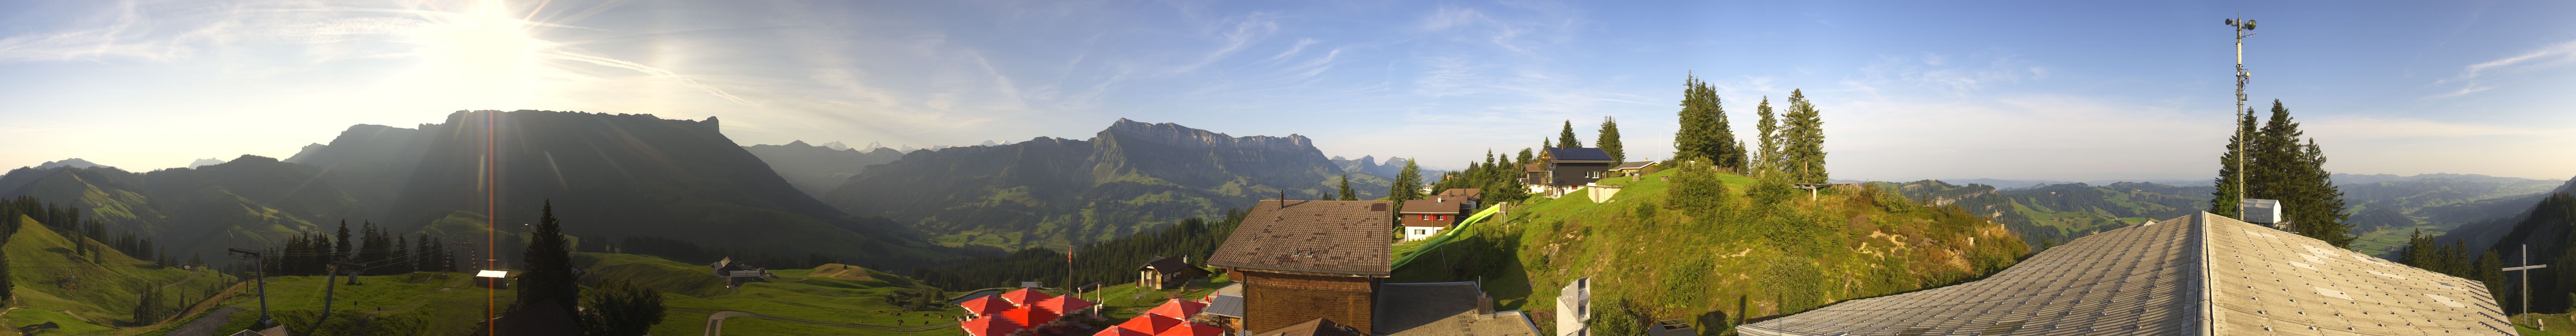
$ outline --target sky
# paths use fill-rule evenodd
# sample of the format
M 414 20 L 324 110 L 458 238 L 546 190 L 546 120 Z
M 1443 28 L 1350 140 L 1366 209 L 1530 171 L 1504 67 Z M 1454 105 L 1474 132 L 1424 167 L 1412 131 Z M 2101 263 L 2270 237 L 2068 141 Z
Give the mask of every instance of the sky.
M 1836 179 L 1989 178 L 2075 180 L 2208 178 L 2230 129 L 2235 51 L 2225 18 L 2241 16 L 2260 23 L 2244 47 L 2254 107 L 2280 100 L 2329 156 L 2328 170 L 2360 174 L 2458 173 L 2553 179 L 2576 173 L 2576 2 L 2216 1 L 2094 2 L 2037 1 L 1889 2 L 1791 1 L 1560 2 L 868 1 L 777 2 L 473 1 L 0 1 L 0 166 L 15 167 L 74 157 L 137 171 L 183 166 L 195 159 L 258 155 L 283 158 L 358 123 L 415 127 L 459 110 L 551 110 L 646 114 L 675 119 L 721 118 L 726 135 L 744 145 L 801 141 L 921 147 L 1023 141 L 1036 137 L 1088 138 L 1119 118 L 1171 123 L 1235 135 L 1307 135 L 1327 155 L 1419 158 L 1424 166 L 1454 168 L 1484 156 L 1538 146 L 1570 121 L 1588 144 L 1603 118 L 1616 118 L 1630 158 L 1669 158 L 1683 81 L 1693 75 L 1715 85 L 1737 136 L 1751 139 L 1757 103 L 1800 91 L 1823 111 L 1829 168 Z

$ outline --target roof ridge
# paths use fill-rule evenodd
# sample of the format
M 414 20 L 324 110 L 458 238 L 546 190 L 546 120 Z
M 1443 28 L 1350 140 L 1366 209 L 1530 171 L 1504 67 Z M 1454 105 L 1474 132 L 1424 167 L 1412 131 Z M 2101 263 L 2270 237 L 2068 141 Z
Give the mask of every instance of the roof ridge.
M 2199 296 L 2195 312 L 2200 315 L 2194 320 L 2193 333 L 2204 336 L 2214 335 L 2217 317 L 2215 299 L 2219 290 L 2215 284 L 2216 279 L 2212 269 L 2211 247 L 2209 241 L 2210 216 L 2215 215 L 2204 211 L 2188 217 L 2192 225 L 2186 240 L 2196 246 L 2193 266 L 2197 269 L 2198 280 L 2192 284 L 2200 288 L 2192 293 Z

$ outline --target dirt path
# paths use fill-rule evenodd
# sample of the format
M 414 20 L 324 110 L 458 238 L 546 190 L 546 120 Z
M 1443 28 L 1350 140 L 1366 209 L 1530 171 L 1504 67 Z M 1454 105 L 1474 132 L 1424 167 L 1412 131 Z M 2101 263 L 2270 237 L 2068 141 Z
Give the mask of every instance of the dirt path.
M 225 307 L 210 312 L 165 334 L 169 336 L 216 336 L 219 331 L 215 329 L 229 321 L 228 316 L 243 309 L 232 307 Z
M 958 322 L 953 322 L 919 327 L 899 328 L 837 322 L 817 321 L 738 311 L 718 311 L 702 309 L 682 308 L 668 308 L 673 310 L 699 312 L 710 312 L 705 335 L 720 335 L 721 324 L 724 319 L 734 317 L 751 317 L 796 323 L 842 327 L 888 331 L 911 332 L 934 330 L 958 326 Z

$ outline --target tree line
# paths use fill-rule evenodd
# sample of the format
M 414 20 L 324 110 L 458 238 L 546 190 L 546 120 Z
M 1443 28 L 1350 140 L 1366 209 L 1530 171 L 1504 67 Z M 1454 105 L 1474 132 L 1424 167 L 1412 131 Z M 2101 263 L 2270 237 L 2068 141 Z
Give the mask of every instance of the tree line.
M 1060 288 L 1069 274 L 1080 285 L 1098 282 L 1105 286 L 1135 281 L 1142 264 L 1156 257 L 1188 257 L 1192 265 L 1204 267 L 1205 262 L 1243 220 L 1248 211 L 1230 208 L 1220 220 L 1212 222 L 1202 218 L 1188 218 L 1173 224 L 1123 237 L 1087 244 L 1074 248 L 1071 255 L 1046 248 L 1030 248 L 1004 255 L 976 257 L 942 266 L 912 268 L 906 275 L 927 284 L 952 291 L 1015 286 L 1022 281 L 1036 281 Z
M 1825 183 L 1829 178 L 1826 167 L 1825 137 L 1819 109 L 1797 88 L 1790 92 L 1785 109 L 1776 111 L 1766 95 L 1757 106 L 1756 145 L 1751 147 L 1737 138 L 1722 106 L 1722 98 L 1710 84 L 1690 76 L 1686 81 L 1680 112 L 1680 126 L 1674 141 L 1676 152 L 1670 162 L 1694 162 L 1740 173 L 1747 176 L 1762 176 L 1777 172 L 1791 183 Z
M 421 234 L 417 238 L 400 236 L 370 222 L 364 222 L 354 238 L 346 222 L 342 220 L 334 236 L 313 231 L 289 238 L 283 243 L 262 253 L 263 270 L 272 275 L 320 275 L 329 272 L 334 261 L 348 261 L 360 264 L 359 275 L 386 275 L 410 273 L 420 271 L 454 272 L 458 270 L 455 263 L 456 255 L 444 238 Z

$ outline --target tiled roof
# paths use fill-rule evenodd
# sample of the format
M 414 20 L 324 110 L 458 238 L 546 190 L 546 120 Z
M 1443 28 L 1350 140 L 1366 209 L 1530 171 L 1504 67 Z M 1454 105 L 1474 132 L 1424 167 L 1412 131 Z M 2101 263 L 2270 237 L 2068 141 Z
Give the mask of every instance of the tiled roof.
M 2338 249 L 2322 241 L 2206 213 L 2101 232 L 2048 250 L 1983 280 L 1917 292 L 1844 302 L 1810 311 L 1738 327 L 1745 335 L 1889 335 L 2000 334 L 2023 335 L 2158 334 L 2243 335 L 2262 334 L 2411 335 L 2511 335 L 2516 333 L 2482 284 Z
M 1351 327 L 1334 322 L 1326 318 L 1320 317 L 1281 328 L 1249 334 L 1253 336 L 1367 336 L 1367 333 L 1361 332 Z
M 1597 148 L 1548 148 L 1547 150 L 1551 155 L 1552 160 L 1559 161 L 1593 161 L 1616 162 L 1605 150 Z
M 1252 207 L 1246 217 L 1208 261 L 1211 266 L 1321 273 L 1372 275 L 1388 275 L 1390 270 L 1389 258 L 1394 212 L 1388 201 L 1342 201 L 1264 200 Z
M 961 328 L 969 335 L 976 336 L 993 336 L 1010 334 L 1021 329 L 1018 323 L 1013 322 L 998 315 L 987 315 L 959 323 Z
M 1402 213 L 1415 214 L 1456 214 L 1464 210 L 1463 205 L 1463 200 L 1446 200 L 1438 201 L 1426 199 L 1424 200 L 1407 200 L 1403 202 Z
M 1462 197 L 1471 200 L 1481 200 L 1481 190 L 1476 188 L 1454 188 L 1444 190 L 1438 194 L 1440 195 L 1454 197 Z
M 1523 173 L 1533 173 L 1546 172 L 1543 166 L 1537 163 L 1523 164 Z

